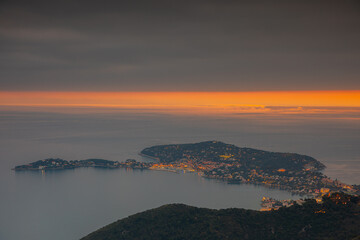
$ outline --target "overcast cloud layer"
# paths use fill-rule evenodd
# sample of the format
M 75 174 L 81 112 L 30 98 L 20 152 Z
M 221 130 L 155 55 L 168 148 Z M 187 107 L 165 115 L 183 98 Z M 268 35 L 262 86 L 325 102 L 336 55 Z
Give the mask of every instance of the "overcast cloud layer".
M 21 1 L 11 0 L 0 3 L 0 90 L 111 91 L 239 91 L 272 90 L 321 90 L 360 89 L 360 4 L 358 0 L 314 1 L 181 1 L 73 1 Z

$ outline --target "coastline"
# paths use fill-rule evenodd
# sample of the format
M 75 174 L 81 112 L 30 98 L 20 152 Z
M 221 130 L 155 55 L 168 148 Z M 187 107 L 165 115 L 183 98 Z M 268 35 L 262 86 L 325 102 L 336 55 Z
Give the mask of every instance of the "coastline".
M 176 170 L 168 169 L 154 169 L 150 168 L 147 170 L 156 171 L 161 171 L 170 172 L 178 174 L 180 173 Z
M 355 194 L 360 190 L 355 186 L 348 185 L 338 181 L 330 179 L 321 172 L 327 167 L 312 157 L 291 153 L 275 153 L 253 149 L 245 149 L 243 154 L 250 155 L 244 161 L 246 162 L 239 164 L 240 159 L 244 158 L 239 155 L 238 147 L 220 142 L 209 141 L 191 144 L 180 144 L 176 146 L 177 156 L 180 160 L 176 159 L 166 151 L 169 145 L 165 145 L 151 147 L 137 153 L 138 155 L 147 159 L 141 162 L 134 159 L 128 159 L 124 162 L 115 161 L 111 161 L 103 159 L 92 159 L 68 161 L 61 159 L 47 159 L 41 160 L 25 165 L 16 166 L 13 170 L 18 171 L 26 171 L 63 170 L 81 167 L 109 168 L 112 169 L 119 168 L 142 169 L 180 173 L 180 171 L 186 171 L 195 172 L 204 178 L 211 179 L 216 179 L 231 184 L 250 184 L 263 186 L 269 188 L 283 190 L 295 195 L 306 196 L 312 197 L 318 199 L 326 192 L 332 191 L 342 191 Z M 274 161 L 274 153 L 276 158 L 284 161 L 286 163 L 274 167 L 269 170 L 264 163 L 263 157 Z M 206 159 L 191 160 L 192 157 L 202 156 L 204 149 L 207 149 Z M 222 152 L 225 146 L 228 153 L 224 155 Z M 181 149 L 185 146 L 191 149 Z M 302 164 L 296 165 L 297 161 Z M 188 159 L 184 158 L 185 155 Z

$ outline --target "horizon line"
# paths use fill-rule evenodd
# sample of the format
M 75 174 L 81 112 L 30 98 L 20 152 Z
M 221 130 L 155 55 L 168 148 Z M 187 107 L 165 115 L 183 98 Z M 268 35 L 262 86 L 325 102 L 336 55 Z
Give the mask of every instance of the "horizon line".
M 360 90 L 354 90 L 346 91 L 340 90 L 338 91 L 285 91 L 231 92 L 75 92 L 61 92 L 49 91 L 35 92 L 31 91 L 25 92 L 0 92 L 0 105 L 37 105 L 41 104 L 54 105 L 110 105 L 159 105 L 171 107 L 180 105 L 185 106 L 230 106 L 234 105 L 277 106 L 297 106 L 302 107 L 309 106 L 360 107 Z

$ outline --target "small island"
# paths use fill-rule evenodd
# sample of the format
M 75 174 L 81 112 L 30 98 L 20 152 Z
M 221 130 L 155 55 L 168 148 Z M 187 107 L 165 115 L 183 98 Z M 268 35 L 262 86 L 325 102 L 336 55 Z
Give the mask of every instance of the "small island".
M 315 198 L 318 202 L 322 202 L 322 196 L 334 192 L 344 192 L 348 194 L 359 195 L 360 189 L 358 185 L 351 185 L 345 184 L 337 180 L 330 179 L 321 172 L 325 167 L 322 163 L 309 156 L 292 153 L 271 152 L 249 148 L 243 148 L 217 141 L 208 141 L 204 142 L 187 144 L 177 144 L 153 146 L 142 150 L 139 154 L 154 160 L 151 162 L 140 162 L 133 159 L 129 159 L 123 162 L 100 159 L 75 160 L 69 161 L 61 159 L 49 159 L 41 160 L 25 165 L 15 166 L 14 171 L 36 171 L 61 170 L 72 169 L 82 167 L 96 167 L 112 169 L 122 168 L 158 170 L 177 172 L 183 171 L 188 172 L 195 172 L 206 178 L 217 179 L 233 184 L 254 184 L 261 185 L 272 188 L 277 188 L 289 191 L 294 194 L 310 196 Z M 275 209 L 279 207 L 292 205 L 293 201 L 277 201 L 273 199 L 263 198 L 262 203 L 265 210 Z

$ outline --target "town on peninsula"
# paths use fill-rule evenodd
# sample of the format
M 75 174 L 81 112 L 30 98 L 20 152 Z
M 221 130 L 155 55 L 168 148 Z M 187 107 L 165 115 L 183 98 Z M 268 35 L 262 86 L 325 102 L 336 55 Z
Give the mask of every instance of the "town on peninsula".
M 25 165 L 16 166 L 13 170 L 18 171 L 41 171 L 73 169 L 83 167 L 92 167 L 112 169 L 121 168 L 159 170 L 174 172 L 194 172 L 206 178 L 222 180 L 232 184 L 253 184 L 285 190 L 298 195 L 314 198 L 320 203 L 324 195 L 328 195 L 334 192 L 342 192 L 353 195 L 360 195 L 360 189 L 359 185 L 349 185 L 328 177 L 321 172 L 326 167 L 322 163 L 309 156 L 292 153 L 286 153 L 272 152 L 248 148 L 241 148 L 234 145 L 228 144 L 218 141 L 208 141 L 198 143 L 162 145 L 145 148 L 139 154 L 154 161 L 140 162 L 133 159 L 129 159 L 123 162 L 100 159 L 74 160 L 68 161 L 61 159 L 49 159 L 41 160 Z M 283 200 L 281 201 L 265 197 L 262 200 L 262 210 L 266 210 L 277 209 L 284 206 L 292 206 L 296 201 L 290 200 Z M 296 203 L 300 203 L 300 199 Z

